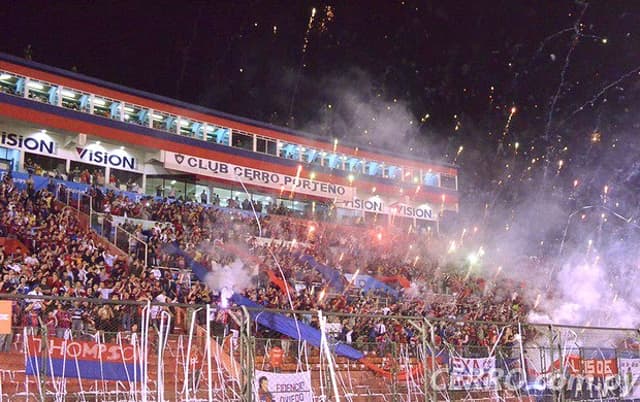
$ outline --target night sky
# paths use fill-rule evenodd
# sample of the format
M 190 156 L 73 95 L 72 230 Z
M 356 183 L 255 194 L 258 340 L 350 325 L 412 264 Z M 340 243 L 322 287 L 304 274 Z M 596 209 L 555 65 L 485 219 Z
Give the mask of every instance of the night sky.
M 391 139 L 400 151 L 458 164 L 461 168 L 461 190 L 469 209 L 495 209 L 500 216 L 515 214 L 518 205 L 530 200 L 531 194 L 550 196 L 568 210 L 609 197 L 621 214 L 634 217 L 639 214 L 640 152 L 639 80 L 640 76 L 640 1 L 395 1 L 280 2 L 272 1 L 168 2 L 44 2 L 6 1 L 0 11 L 0 51 L 22 56 L 29 44 L 33 60 L 129 86 L 243 116 L 357 142 L 377 144 Z

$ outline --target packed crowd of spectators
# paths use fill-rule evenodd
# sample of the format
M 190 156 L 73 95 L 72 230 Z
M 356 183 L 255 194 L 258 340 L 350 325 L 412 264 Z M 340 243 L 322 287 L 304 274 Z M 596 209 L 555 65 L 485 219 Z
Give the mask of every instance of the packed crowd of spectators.
M 441 268 L 437 256 L 445 253 L 442 242 L 428 231 L 415 231 L 408 233 L 399 228 L 364 226 L 353 227 L 323 222 L 227 210 L 196 203 L 169 202 L 152 198 L 138 203 L 113 195 L 102 200 L 101 208 L 109 213 L 162 222 L 147 231 L 152 264 L 180 268 L 186 268 L 183 259 L 164 252 L 166 243 L 175 243 L 207 268 L 212 264 L 230 262 L 238 254 L 245 259 L 247 255 L 260 266 L 259 285 L 245 290 L 245 295 L 266 307 L 310 311 L 319 309 L 349 313 L 439 317 L 456 320 L 516 322 L 525 320 L 527 309 L 518 291 L 519 284 L 502 279 L 489 284 L 482 278 L 468 277 L 454 267 L 449 269 Z M 397 299 L 381 291 L 363 292 L 343 278 L 344 292 L 334 293 L 318 270 L 300 261 L 299 255 L 308 255 L 342 273 L 376 276 L 401 276 L 413 284 L 409 290 L 396 285 L 400 295 Z M 338 335 L 345 342 L 364 344 L 385 341 L 415 342 L 415 333 L 407 326 L 393 325 L 393 320 L 378 322 L 370 320 L 345 319 L 338 323 L 342 329 Z M 457 346 L 492 346 L 498 338 L 499 331 L 496 325 L 453 325 L 443 321 L 437 325 L 437 338 Z M 289 294 L 267 278 L 266 270 L 287 281 Z M 179 299 L 188 303 L 220 300 L 216 294 Z M 515 336 L 511 329 L 500 337 L 501 344 L 513 343 Z M 225 244 L 234 244 L 235 252 L 228 253 Z M 262 328 L 263 336 L 276 335 Z M 271 239 L 267 242 L 257 242 L 256 237 Z M 313 324 L 312 316 L 304 315 L 306 321 Z M 136 228 L 128 227 L 129 231 L 136 232 Z
M 184 258 L 173 253 L 170 245 L 176 245 L 197 262 L 209 269 L 222 270 L 238 258 L 243 261 L 251 281 L 228 278 L 220 283 L 266 307 L 310 312 L 320 310 L 352 314 L 344 319 L 332 319 L 332 329 L 339 340 L 361 347 L 383 348 L 391 342 L 416 343 L 418 336 L 406 320 L 398 320 L 396 316 L 428 317 L 436 324 L 434 331 L 437 341 L 470 351 L 477 349 L 486 351 L 496 343 L 507 346 L 517 338 L 512 328 L 504 330 L 493 324 L 457 324 L 461 320 L 512 322 L 524 321 L 528 308 L 518 291 L 521 285 L 505 280 L 489 280 L 467 275 L 458 267 L 445 265 L 440 257 L 444 254 L 442 241 L 432 232 L 388 226 L 363 225 L 349 226 L 262 213 L 244 208 L 236 210 L 198 203 L 150 198 L 135 201 L 113 192 L 90 188 L 94 210 L 104 212 L 101 230 L 111 231 L 115 216 L 153 221 L 145 228 L 126 219 L 122 226 L 148 246 L 148 266 L 144 265 L 134 249 L 126 257 L 110 251 L 96 234 L 80 224 L 74 210 L 55 201 L 57 197 L 64 200 L 65 186 L 37 191 L 27 182 L 26 189 L 18 190 L 9 175 L 5 175 L 0 185 L 0 231 L 23 240 L 29 248 L 10 254 L 0 253 L 1 292 L 31 297 L 14 301 L 14 324 L 62 336 L 68 331 L 87 334 L 137 331 L 144 306 L 129 304 L 90 303 L 82 298 L 109 299 L 115 301 L 152 301 L 166 304 L 152 307 L 151 320 L 158 327 L 165 311 L 173 317 L 172 324 L 181 327 L 186 321 L 184 310 L 172 305 L 211 303 L 219 307 L 216 318 L 222 325 L 233 326 L 224 309 L 226 305 L 218 289 L 212 290 L 193 279 Z M 408 288 L 399 281 L 390 281 L 394 294 L 380 290 L 364 291 L 341 275 L 402 278 L 411 284 Z M 312 264 L 303 261 L 302 256 L 311 256 L 315 262 L 334 269 L 343 278 L 338 291 Z M 306 324 L 317 325 L 314 313 L 295 315 Z M 75 298 L 65 302 L 37 299 L 41 295 Z M 265 328 L 256 328 L 261 337 L 281 337 Z M 363 314 L 377 314 L 379 318 L 357 318 Z

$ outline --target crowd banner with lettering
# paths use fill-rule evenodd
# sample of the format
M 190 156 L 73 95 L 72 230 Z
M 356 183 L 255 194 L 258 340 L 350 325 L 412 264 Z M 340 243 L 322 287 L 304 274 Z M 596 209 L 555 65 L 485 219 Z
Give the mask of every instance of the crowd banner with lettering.
M 640 358 L 618 358 L 621 387 L 620 395 L 621 399 L 630 400 L 640 399 Z
M 311 383 L 311 372 L 307 371 L 295 373 L 275 373 L 256 370 L 255 375 L 255 388 L 256 401 L 290 402 L 313 402 Z
M 483 358 L 465 358 L 452 356 L 450 359 L 450 390 L 488 390 L 495 389 L 497 385 L 495 373 L 496 371 L 496 361 L 495 357 Z
M 32 178 L 36 191 L 46 188 L 49 183 L 49 180 L 53 180 L 56 187 L 60 184 L 64 185 L 69 191 L 83 193 L 88 191 L 92 187 L 88 184 L 80 183 L 55 179 L 51 179 L 50 177 L 33 175 Z M 23 191 L 26 187 L 26 181 L 30 175 L 26 173 L 14 171 L 11 172 L 16 188 Z M 118 195 L 124 195 L 129 199 L 138 202 L 142 199 L 143 195 L 137 193 L 109 188 L 103 186 L 99 188 L 104 192 L 108 190 L 113 191 Z M 6 173 L 8 171 L 0 169 L 0 176 Z
M 28 348 L 25 362 L 26 366 L 25 370 L 27 375 L 35 375 L 39 373 L 56 377 L 94 379 L 121 381 L 133 381 L 141 377 L 139 367 L 136 363 L 133 345 L 122 345 L 107 343 L 98 343 L 90 341 L 74 340 L 53 337 L 47 338 L 46 345 L 41 337 L 29 337 L 27 343 Z
M 351 187 L 313 180 L 307 178 L 267 171 L 219 161 L 165 151 L 164 164 L 165 168 L 216 178 L 249 184 L 268 188 L 309 195 L 335 200 L 351 200 L 355 195 L 355 189 Z
M 610 358 L 586 358 L 582 360 L 582 377 L 576 378 L 574 390 L 577 391 L 575 395 L 584 399 L 594 399 L 601 400 L 609 398 L 617 398 L 620 392 L 620 388 L 618 380 L 618 369 L 616 357 Z

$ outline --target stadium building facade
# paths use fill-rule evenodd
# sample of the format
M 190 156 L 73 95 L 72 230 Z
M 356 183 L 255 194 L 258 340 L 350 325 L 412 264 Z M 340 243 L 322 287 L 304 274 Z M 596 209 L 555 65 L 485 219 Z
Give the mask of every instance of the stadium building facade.
M 223 207 L 231 200 L 243 200 L 250 194 L 251 200 L 267 205 L 282 205 L 299 214 L 334 214 L 338 217 L 363 217 L 367 220 L 381 219 L 401 223 L 412 223 L 419 227 L 434 227 L 444 214 L 458 209 L 458 187 L 457 170 L 454 166 L 427 162 L 378 150 L 352 146 L 337 141 L 212 110 L 7 55 L 0 53 L 0 168 L 24 171 L 37 164 L 43 172 L 65 175 L 85 171 L 99 174 L 100 182 L 144 194 L 211 202 L 217 199 Z

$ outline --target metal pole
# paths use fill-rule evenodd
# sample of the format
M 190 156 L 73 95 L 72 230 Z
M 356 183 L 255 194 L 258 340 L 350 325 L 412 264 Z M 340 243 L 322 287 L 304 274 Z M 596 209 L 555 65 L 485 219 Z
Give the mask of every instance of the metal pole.
M 145 267 L 148 267 L 148 244 L 145 242 L 143 242 L 144 246 L 144 261 Z
M 208 394 L 209 402 L 213 402 L 213 395 L 212 372 L 211 344 L 212 340 L 211 335 L 211 305 L 207 303 L 206 308 L 207 319 L 206 322 L 206 327 L 207 365 L 208 390 Z
M 253 346 L 254 342 L 251 332 L 252 319 L 248 311 L 245 306 L 242 306 L 243 318 L 246 318 L 246 327 L 244 336 L 245 342 L 243 342 L 245 348 L 241 348 L 241 360 L 244 356 L 244 363 L 243 365 L 246 371 L 244 385 L 245 390 L 244 399 L 247 402 L 253 401 L 253 391 L 254 371 L 255 369 L 252 350 L 254 350 Z M 242 386 L 242 381 L 239 382 Z

